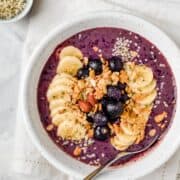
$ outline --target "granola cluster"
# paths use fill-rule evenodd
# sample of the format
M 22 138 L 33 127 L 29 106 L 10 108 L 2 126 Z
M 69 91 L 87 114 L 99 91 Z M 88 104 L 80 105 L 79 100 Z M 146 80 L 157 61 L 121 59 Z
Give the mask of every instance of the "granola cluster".
M 89 75 L 87 78 L 78 80 L 77 84 L 74 87 L 73 101 L 76 102 L 81 99 L 85 100 L 88 95 L 89 94 L 93 94 L 95 98 L 95 99 L 100 100 L 106 93 L 107 95 L 107 86 L 110 85 L 117 85 L 118 83 L 119 82 L 126 83 L 128 78 L 127 74 L 124 69 L 119 72 L 113 72 L 109 69 L 108 64 L 109 63 L 102 58 L 101 59 L 101 60 L 103 64 L 103 70 L 101 74 L 96 76 L 94 70 L 90 70 Z
M 153 102 L 156 97 L 156 82 L 153 76 L 152 70 L 148 67 L 144 65 L 137 65 L 131 62 L 126 62 L 122 63 L 120 58 L 114 57 L 111 61 L 104 59 L 101 55 L 98 60 L 96 59 L 90 61 L 86 56 L 85 58 L 80 50 L 72 46 L 63 48 L 59 55 L 60 61 L 57 68 L 57 74 L 53 79 L 48 89 L 47 95 L 53 126 L 57 126 L 57 136 L 67 140 L 80 140 L 94 137 L 95 139 L 104 140 L 110 138 L 112 145 L 118 150 L 124 150 L 134 143 L 139 143 L 144 138 L 145 128 L 153 106 Z M 78 148 L 75 154 L 79 152 Z

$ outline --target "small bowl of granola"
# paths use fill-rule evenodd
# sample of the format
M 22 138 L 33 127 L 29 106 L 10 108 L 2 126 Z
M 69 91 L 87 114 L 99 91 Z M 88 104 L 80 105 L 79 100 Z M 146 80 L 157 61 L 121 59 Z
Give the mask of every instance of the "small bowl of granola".
M 31 9 L 31 8 L 33 4 L 33 0 L 2 0 L 0 3 L 0 23 L 9 23 L 18 21 L 27 15 Z
M 35 51 L 30 59 L 30 63 L 24 77 L 23 92 L 22 98 L 23 104 L 23 111 L 27 129 L 33 141 L 39 150 L 48 161 L 58 169 L 78 178 L 81 179 L 98 166 L 101 166 L 121 152 L 134 151 L 140 150 L 147 146 L 156 136 L 161 137 L 154 145 L 145 152 L 137 155 L 127 156 L 120 159 L 107 169 L 107 171 L 99 178 L 104 180 L 115 179 L 133 179 L 141 177 L 157 168 L 170 158 L 179 146 L 180 142 L 179 130 L 180 126 L 180 111 L 176 111 L 179 107 L 180 102 L 176 95 L 179 93 L 179 69 L 177 65 L 180 58 L 179 52 L 175 44 L 161 31 L 153 25 L 137 17 L 130 15 L 117 12 L 101 12 L 79 17 L 71 22 L 61 25 L 50 34 L 46 38 Z

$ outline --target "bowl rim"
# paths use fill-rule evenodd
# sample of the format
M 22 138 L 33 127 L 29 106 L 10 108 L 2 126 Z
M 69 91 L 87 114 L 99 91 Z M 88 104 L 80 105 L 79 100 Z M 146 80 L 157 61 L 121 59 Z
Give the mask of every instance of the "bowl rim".
M 8 20 L 4 19 L 5 20 L 1 19 L 0 18 L 0 23 L 2 23 L 3 24 L 16 22 L 24 18 L 30 11 L 32 7 L 34 0 L 26 0 L 26 4 L 24 9 L 17 15 L 11 18 L 12 19 L 6 19 Z
M 32 127 L 30 118 L 28 116 L 27 105 L 26 98 L 23 97 L 27 95 L 26 94 L 28 79 L 34 64 L 36 60 L 36 57 L 40 51 L 42 51 L 45 44 L 53 38 L 59 32 L 64 30 L 68 28 L 70 25 L 75 24 L 82 20 L 86 20 L 89 18 L 95 18 L 96 16 L 119 15 L 124 14 L 128 16 L 144 23 L 150 25 L 157 30 L 171 43 L 172 47 L 176 49 L 179 53 L 179 57 L 180 59 L 180 55 L 178 47 L 176 45 L 163 31 L 153 24 L 137 16 L 128 13 L 124 13 L 117 11 L 93 11 L 95 12 L 90 12 L 83 16 L 79 15 L 75 17 L 67 22 L 65 22 L 58 26 L 47 35 L 38 45 L 35 49 L 30 58 L 30 61 L 26 69 L 25 74 L 23 78 L 22 95 L 22 100 L 24 120 L 26 128 L 27 131 L 33 142 L 39 151 L 48 161 L 58 169 L 68 174 L 70 174 L 78 178 L 83 178 L 78 173 L 71 169 L 56 161 L 56 159 L 50 154 L 47 151 L 41 144 Z M 161 161 L 158 161 L 154 167 L 148 168 L 142 172 L 139 172 L 138 175 L 135 175 L 132 177 L 137 178 L 142 177 L 145 175 L 150 173 L 155 170 L 167 161 L 177 150 L 180 145 L 180 136 L 179 139 L 176 139 L 176 143 L 173 150 L 172 148 L 168 155 L 166 153 L 166 157 L 162 157 Z M 179 89 L 179 86 L 178 81 L 176 81 L 177 89 Z M 179 104 L 178 102 L 177 100 L 177 104 Z

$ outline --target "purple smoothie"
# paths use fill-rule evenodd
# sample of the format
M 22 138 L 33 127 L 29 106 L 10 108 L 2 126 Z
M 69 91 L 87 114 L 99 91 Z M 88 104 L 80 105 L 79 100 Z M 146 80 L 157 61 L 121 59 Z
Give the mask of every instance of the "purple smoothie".
M 130 146 L 128 150 L 137 150 L 142 148 L 151 141 L 153 137 L 148 134 L 151 129 L 156 129 L 156 133 L 160 135 L 164 133 L 167 129 L 172 121 L 173 115 L 175 111 L 176 95 L 176 89 L 173 74 L 170 67 L 165 58 L 162 54 L 157 48 L 157 47 L 141 36 L 132 32 L 123 29 L 113 28 L 96 28 L 85 31 L 79 33 L 71 37 L 56 47 L 56 48 L 47 61 L 46 65 L 44 67 L 40 77 L 38 87 L 37 100 L 41 121 L 45 129 L 51 122 L 50 114 L 46 94 L 49 85 L 52 79 L 56 73 L 56 68 L 59 61 L 57 57 L 57 50 L 60 51 L 64 46 L 72 45 L 78 48 L 83 52 L 84 56 L 90 57 L 96 57 L 97 53 L 93 49 L 94 45 L 95 46 L 102 50 L 102 56 L 108 58 L 112 57 L 112 51 L 117 38 L 121 37 L 127 39 L 131 42 L 129 48 L 134 51 L 138 52 L 139 56 L 132 60 L 138 64 L 144 64 L 152 68 L 154 76 L 157 81 L 157 86 L 158 94 L 156 98 L 152 112 L 149 118 L 147 126 L 145 132 L 145 139 L 138 144 Z M 98 141 L 93 139 L 89 141 L 89 145 L 86 143 L 80 142 L 82 143 L 77 142 L 65 141 L 56 136 L 56 128 L 49 132 L 47 131 L 52 140 L 64 151 L 68 154 L 81 161 L 88 164 L 95 165 L 103 164 L 109 159 L 115 156 L 119 152 L 110 144 L 109 140 L 103 141 Z M 158 125 L 154 120 L 155 115 L 162 113 L 164 111 L 166 111 L 168 115 L 162 122 L 163 128 Z M 82 147 L 83 151 L 79 157 L 74 157 L 73 152 L 74 149 L 77 144 Z M 119 160 L 115 165 L 123 164 L 128 161 L 132 159 L 137 156 L 127 156 Z

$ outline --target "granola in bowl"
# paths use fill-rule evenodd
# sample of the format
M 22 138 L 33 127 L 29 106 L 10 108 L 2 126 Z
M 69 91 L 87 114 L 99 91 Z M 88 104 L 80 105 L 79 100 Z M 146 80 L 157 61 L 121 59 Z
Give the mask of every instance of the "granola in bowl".
M 157 134 L 161 134 L 167 129 L 173 114 L 175 102 L 175 89 L 173 83 L 173 76 L 169 66 L 164 57 L 154 45 L 142 37 L 134 33 L 125 30 L 113 28 L 98 28 L 79 33 L 66 41 L 57 47 L 45 66 L 40 78 L 38 90 L 38 103 L 41 119 L 44 126 L 52 139 L 59 147 L 72 156 L 81 161 L 91 165 L 100 165 L 116 155 L 119 151 L 123 151 L 141 148 Z M 117 165 L 128 161 L 133 157 L 127 156 L 114 164 Z M 166 86 L 166 92 L 163 86 Z M 164 95 L 168 92 L 168 96 Z

